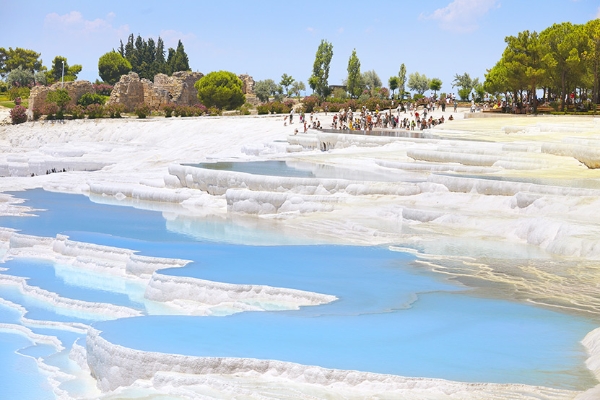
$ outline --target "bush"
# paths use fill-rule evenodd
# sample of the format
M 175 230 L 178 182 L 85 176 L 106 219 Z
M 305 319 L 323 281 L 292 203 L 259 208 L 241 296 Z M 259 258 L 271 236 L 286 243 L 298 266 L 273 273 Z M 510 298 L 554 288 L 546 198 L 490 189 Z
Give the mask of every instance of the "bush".
M 414 93 L 413 99 L 414 101 L 418 101 L 424 98 L 425 96 L 421 94 L 417 94 L 419 93 L 415 94 Z
M 145 104 L 141 104 L 135 108 L 134 112 L 140 119 L 144 119 L 148 116 L 151 115 L 151 111 L 149 106 Z
M 8 91 L 8 86 L 5 81 L 0 80 L 0 93 L 4 93 Z
M 120 118 L 123 116 L 121 115 L 125 110 L 125 109 L 124 105 L 120 104 L 109 104 L 109 105 L 105 107 L 105 111 L 108 113 L 110 118 Z
M 95 84 L 94 83 L 93 88 L 96 94 L 104 96 L 110 96 L 113 89 L 113 85 L 107 84 L 101 83 L 103 84 Z
M 23 123 L 27 121 L 26 108 L 20 105 L 16 105 L 10 112 L 10 117 L 13 124 L 19 124 Z
M 221 116 L 222 114 L 222 110 L 218 108 L 214 107 L 209 107 L 207 111 L 210 116 Z
M 221 71 L 217 72 L 212 72 L 203 77 L 199 80 L 194 85 L 198 92 L 198 98 L 203 104 L 210 108 L 215 108 L 233 110 L 239 107 L 245 103 L 245 96 L 242 91 L 242 82 L 233 72 Z
M 270 112 L 274 114 L 285 114 L 290 112 L 291 108 L 286 106 L 285 104 L 281 102 L 276 101 L 274 102 L 268 103 L 270 107 Z
M 257 106 L 257 111 L 259 115 L 263 115 L 271 113 L 270 112 L 270 106 L 267 102 L 266 104 L 262 104 Z
M 33 116 L 33 120 L 36 121 L 39 119 L 42 114 L 42 110 L 38 107 L 34 107 L 32 111 Z
M 319 104 L 319 98 L 316 96 L 308 96 L 303 99 L 302 104 L 303 104 L 304 112 L 309 113 L 313 112 L 315 109 Z
M 86 107 L 92 104 L 95 104 L 104 105 L 105 101 L 105 98 L 101 95 L 94 93 L 84 93 L 77 102 L 77 104 Z
M 58 106 L 54 103 L 46 103 L 42 109 L 42 114 L 43 114 L 47 116 L 46 120 L 50 120 L 54 119 L 59 110 Z
M 85 113 L 87 114 L 89 119 L 103 118 L 104 114 L 104 106 L 100 104 L 92 103 L 94 104 L 89 104 L 85 109 Z
M 194 109 L 194 115 L 197 116 L 201 116 L 207 113 L 207 111 L 208 111 L 206 106 L 200 103 L 198 103 L 191 107 Z
M 187 117 L 189 112 L 188 107 L 183 105 L 176 105 L 174 109 L 173 114 L 177 117 Z
M 65 106 L 69 103 L 71 99 L 66 89 L 56 89 L 58 90 L 49 91 L 47 97 L 47 102 L 56 104 L 61 112 L 63 111 Z
M 15 99 L 19 97 L 23 99 L 29 98 L 30 94 L 30 90 L 28 87 L 24 87 L 14 86 L 8 92 L 9 99 L 14 101 Z
M 559 103 L 555 101 L 551 101 L 553 102 L 550 102 L 550 106 L 555 110 L 553 111 L 558 111 L 559 105 Z
M 83 106 L 79 105 L 74 105 L 76 106 L 69 106 L 66 108 L 66 112 L 71 115 L 73 119 L 80 119 L 84 118 L 86 110 L 85 110 Z
M 250 110 L 252 106 L 248 103 L 245 103 L 244 105 L 239 108 L 239 111 L 240 115 L 249 115 L 251 114 Z
M 176 108 L 176 106 L 172 104 L 165 104 L 161 106 L 161 109 L 164 113 L 166 118 L 170 118 Z
M 14 99 L 15 106 L 16 105 L 21 105 L 22 99 L 21 101 L 21 97 L 18 97 Z

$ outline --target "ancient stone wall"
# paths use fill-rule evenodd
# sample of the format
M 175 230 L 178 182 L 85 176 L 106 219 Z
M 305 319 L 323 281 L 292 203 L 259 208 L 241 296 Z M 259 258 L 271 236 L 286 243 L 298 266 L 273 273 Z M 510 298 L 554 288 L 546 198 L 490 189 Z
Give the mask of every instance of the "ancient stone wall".
M 143 103 L 148 105 L 152 109 L 159 109 L 163 104 L 172 103 L 178 105 L 192 105 L 198 103 L 197 94 L 194 83 L 204 75 L 198 72 L 181 71 L 175 73 L 170 77 L 164 74 L 157 74 L 154 79 L 154 82 L 144 79 L 140 79 L 138 75 L 132 72 L 127 75 L 122 76 L 120 80 L 115 86 L 112 92 L 108 104 L 123 104 L 128 112 L 132 111 L 138 106 Z
M 242 90 L 245 95 L 254 95 L 254 88 L 255 82 L 252 77 L 246 74 L 241 74 L 243 75 L 239 75 L 239 77 L 242 81 L 243 85 L 242 86 Z
M 173 73 L 170 77 L 164 74 L 159 74 L 154 77 L 154 86 L 160 88 L 167 90 L 170 95 L 171 101 L 172 102 L 178 105 L 193 105 L 199 103 L 197 96 L 197 92 L 194 86 L 195 83 L 205 75 L 199 72 L 183 71 Z
M 144 87 L 137 73 L 131 72 L 129 74 L 121 76 L 121 79 L 114 86 L 109 100 L 106 104 L 122 104 L 125 108 L 125 112 L 132 112 L 136 107 L 144 102 Z
M 39 86 L 32 88 L 29 100 L 29 109 L 32 110 L 35 108 L 41 109 L 45 106 L 48 92 L 54 90 L 64 87 L 67 91 L 71 99 L 68 105 L 76 105 L 78 100 L 86 93 L 93 93 L 95 92 L 92 84 L 88 81 L 73 81 L 69 82 L 64 82 L 64 86 L 62 83 L 58 82 L 49 87 L 45 86 Z

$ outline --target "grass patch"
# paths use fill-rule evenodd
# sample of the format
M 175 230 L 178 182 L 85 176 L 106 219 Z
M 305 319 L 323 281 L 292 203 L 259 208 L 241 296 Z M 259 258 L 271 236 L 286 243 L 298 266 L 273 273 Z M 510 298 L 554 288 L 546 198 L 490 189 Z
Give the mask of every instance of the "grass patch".
M 0 106 L 6 107 L 11 109 L 15 107 L 15 105 L 14 101 L 9 100 L 5 100 L 5 101 L 0 100 Z M 20 104 L 26 108 L 28 108 L 28 102 L 29 101 L 25 100 Z

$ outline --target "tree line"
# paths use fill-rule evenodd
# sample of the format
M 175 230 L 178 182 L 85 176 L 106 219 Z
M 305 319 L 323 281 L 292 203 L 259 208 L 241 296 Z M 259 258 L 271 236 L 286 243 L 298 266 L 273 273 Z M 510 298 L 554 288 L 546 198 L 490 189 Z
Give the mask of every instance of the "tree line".
M 515 102 L 531 101 L 536 113 L 538 104 L 537 91 L 543 90 L 543 99 L 559 102 L 563 111 L 568 100 L 576 95 L 581 100 L 589 100 L 595 104 L 599 103 L 600 41 L 600 19 L 596 19 L 583 24 L 573 24 L 569 22 L 554 24 L 540 32 L 526 30 L 505 38 L 506 46 L 500 59 L 485 75 L 484 89 L 490 94 L 503 94 L 507 99 L 511 97 Z
M 400 66 L 398 75 L 392 76 L 387 81 L 389 89 L 383 86 L 383 82 L 375 70 L 361 71 L 361 64 L 355 48 L 349 58 L 347 68 L 347 75 L 340 86 L 330 86 L 328 81 L 331 61 L 333 57 L 333 44 L 323 39 L 318 47 L 313 65 L 313 69 L 308 81 L 309 87 L 313 90 L 313 94 L 323 100 L 331 96 L 337 99 L 354 99 L 365 100 L 371 98 L 387 99 L 391 97 L 400 99 L 409 98 L 418 99 L 424 97 L 424 93 L 430 89 L 435 100 L 444 83 L 438 78 L 430 78 L 418 72 L 408 74 L 404 62 Z M 305 90 L 304 83 L 296 80 L 284 73 L 278 85 L 272 78 L 256 82 L 255 93 L 261 102 L 267 102 L 272 98 L 276 101 L 281 101 L 285 94 L 289 96 L 293 95 L 300 96 L 300 92 Z M 456 74 L 451 86 L 458 88 L 458 93 L 462 100 L 468 100 L 472 94 L 477 98 L 483 98 L 484 94 L 483 86 L 477 78 L 472 79 L 467 72 L 463 74 Z M 416 92 L 413 97 L 406 89 Z
M 129 73 L 131 71 L 136 73 L 142 78 L 153 80 L 156 74 L 162 73 L 171 76 L 174 72 L 181 71 L 190 71 L 189 60 L 182 43 L 179 39 L 176 49 L 170 48 L 166 51 L 163 39 L 159 36 L 155 42 L 153 38 L 143 39 L 139 34 L 136 39 L 132 33 L 128 38 L 126 44 L 121 41 L 117 51 L 113 50 L 100 57 L 98 65 L 100 77 L 106 82 L 112 84 L 116 83 L 122 75 Z
M 31 87 L 37 84 L 42 85 L 51 84 L 62 80 L 67 81 L 72 81 L 77 79 L 77 75 L 81 72 L 82 66 L 77 64 L 69 65 L 66 57 L 61 56 L 57 56 L 52 60 L 50 68 L 44 66 L 41 58 L 41 54 L 30 49 L 26 49 L 18 47 L 14 49 L 9 47 L 8 49 L 2 47 L 0 50 L 0 76 L 5 79 L 6 89 L 13 87 L 19 87 L 24 88 Z

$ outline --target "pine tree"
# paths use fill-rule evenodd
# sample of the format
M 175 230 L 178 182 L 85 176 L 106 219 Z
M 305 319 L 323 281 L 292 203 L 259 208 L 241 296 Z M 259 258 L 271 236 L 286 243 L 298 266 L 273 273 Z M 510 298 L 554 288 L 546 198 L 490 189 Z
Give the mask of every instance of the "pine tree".
M 159 35 L 157 42 L 156 49 L 155 62 L 154 60 L 155 65 L 155 69 L 157 73 L 167 73 L 165 55 L 164 43 L 161 37 Z

